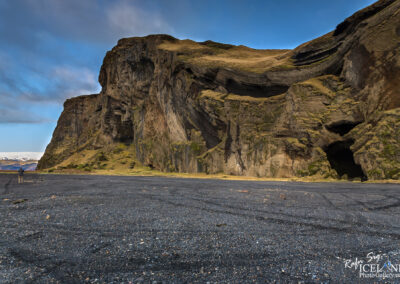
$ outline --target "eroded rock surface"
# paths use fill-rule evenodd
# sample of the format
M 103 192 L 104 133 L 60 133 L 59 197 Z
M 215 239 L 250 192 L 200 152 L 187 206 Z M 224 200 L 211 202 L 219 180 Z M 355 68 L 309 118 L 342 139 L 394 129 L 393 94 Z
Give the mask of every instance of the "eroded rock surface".
M 292 50 L 255 50 L 242 46 L 227 45 L 209 41 L 199 43 L 188 40 L 179 40 L 167 35 L 151 35 L 146 37 L 121 39 L 115 47 L 106 54 L 98 79 L 103 89 L 99 95 L 84 96 L 67 100 L 50 144 L 38 166 L 42 169 L 57 167 L 77 167 L 84 162 L 91 168 L 112 168 L 116 164 L 149 166 L 163 171 L 223 173 L 239 175 L 279 177 L 318 175 L 325 177 L 344 177 L 377 179 L 400 178 L 399 136 L 400 88 L 400 1 L 384 0 L 358 12 L 337 26 L 335 31 Z M 333 146 L 339 144 L 344 147 L 342 160 L 334 162 L 328 156 Z M 351 160 L 344 153 L 349 153 L 358 169 L 343 170 L 340 164 Z M 120 158 L 121 148 L 126 156 Z

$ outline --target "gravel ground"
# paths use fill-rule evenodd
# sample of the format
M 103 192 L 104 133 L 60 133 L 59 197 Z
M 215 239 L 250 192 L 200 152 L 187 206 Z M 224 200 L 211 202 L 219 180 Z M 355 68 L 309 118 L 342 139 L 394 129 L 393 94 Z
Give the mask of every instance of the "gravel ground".
M 370 253 L 400 264 L 400 185 L 389 184 L 332 183 L 266 182 L 140 177 L 46 175 L 26 175 L 26 184 L 18 185 L 16 175 L 0 174 L 0 283 L 171 283 L 215 283 L 266 283 L 370 283 L 376 282 L 399 283 L 400 279 L 360 279 L 358 269 L 345 267 L 346 260 L 361 260 L 367 263 L 366 255 Z

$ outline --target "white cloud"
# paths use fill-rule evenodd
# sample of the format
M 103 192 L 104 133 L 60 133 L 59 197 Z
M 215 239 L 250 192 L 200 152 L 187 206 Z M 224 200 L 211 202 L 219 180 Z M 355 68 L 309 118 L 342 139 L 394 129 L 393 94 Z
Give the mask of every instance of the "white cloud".
M 171 33 L 172 29 L 156 6 L 150 7 L 146 1 L 124 0 L 101 1 L 97 0 L 17 0 L 0 1 L 0 123 L 40 123 L 56 120 L 53 109 L 55 105 L 61 105 L 66 99 L 81 95 L 99 93 L 101 89 L 97 79 L 99 70 L 98 65 L 105 50 L 113 46 L 120 37 L 139 36 L 155 33 Z
M 56 81 L 58 82 L 57 89 L 60 89 L 60 94 L 62 99 L 64 100 L 68 98 L 83 95 L 98 93 L 100 92 L 100 86 L 97 80 L 96 74 L 87 68 L 80 68 L 72 67 L 58 66 L 53 69 L 53 75 Z
M 147 1 L 123 0 L 111 0 L 107 1 L 91 0 L 9 0 L 2 12 L 0 9 L 0 17 L 6 18 L 2 21 L 9 24 L 9 32 L 8 36 L 19 42 L 25 43 L 27 37 L 32 41 L 39 41 L 40 45 L 40 38 L 35 37 L 38 31 L 46 32 L 52 35 L 86 42 L 99 43 L 113 43 L 122 37 L 135 36 L 140 36 L 157 33 L 172 33 L 173 31 L 170 24 L 166 21 L 161 12 L 155 11 L 158 9 L 157 5 L 150 8 L 145 6 Z M 18 12 L 20 16 L 16 17 L 12 14 Z M 19 20 L 23 17 L 24 21 Z
M 164 19 L 157 13 L 151 13 L 144 10 L 134 5 L 130 2 L 122 0 L 110 7 L 106 13 L 107 19 L 110 26 L 116 34 L 123 36 L 141 36 L 150 34 L 161 33 L 171 33 L 172 29 Z
M 94 72 L 87 68 L 82 68 L 71 66 L 55 66 L 49 72 L 39 75 L 49 81 L 45 85 L 47 89 L 40 93 L 32 92 L 27 92 L 21 93 L 19 97 L 23 100 L 42 103 L 46 102 L 49 103 L 62 103 L 66 99 L 77 96 L 98 93 L 100 92 L 100 86 L 97 80 L 97 78 Z
M 18 106 L 14 106 L 12 109 L 0 108 L 0 123 L 26 123 L 30 124 L 43 123 L 49 122 L 49 119 L 44 118 L 37 115 L 29 111 L 20 109 L 19 110 Z
M 76 93 L 73 95 L 90 94 L 95 93 L 100 91 L 100 87 L 95 74 L 91 70 L 87 68 L 79 68 L 67 66 L 57 66 L 53 68 L 52 77 L 56 80 L 62 85 L 66 87 L 65 92 L 69 92 Z

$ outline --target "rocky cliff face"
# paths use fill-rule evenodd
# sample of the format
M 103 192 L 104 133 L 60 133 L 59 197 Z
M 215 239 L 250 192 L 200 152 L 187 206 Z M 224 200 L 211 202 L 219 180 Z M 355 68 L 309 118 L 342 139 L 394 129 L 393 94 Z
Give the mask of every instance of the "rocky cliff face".
M 207 41 L 199 43 L 188 40 L 179 40 L 167 35 L 153 35 L 141 38 L 124 38 L 105 56 L 99 77 L 102 90 L 99 95 L 83 96 L 67 100 L 50 144 L 39 164 L 40 169 L 55 167 L 79 167 L 80 159 L 93 168 L 108 168 L 114 155 L 123 152 L 125 157 L 121 163 L 132 167 L 140 164 L 165 171 L 218 173 L 270 177 L 284 177 L 318 175 L 325 177 L 339 177 L 379 179 L 400 177 L 400 0 L 383 0 L 357 13 L 337 26 L 336 30 L 320 38 L 304 44 L 293 50 L 255 50 L 242 46 L 234 46 Z

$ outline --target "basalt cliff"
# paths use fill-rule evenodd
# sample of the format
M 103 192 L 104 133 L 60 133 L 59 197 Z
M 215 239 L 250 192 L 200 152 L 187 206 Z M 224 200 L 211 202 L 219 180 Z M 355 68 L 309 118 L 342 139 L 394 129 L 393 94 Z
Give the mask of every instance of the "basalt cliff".
M 337 26 L 334 31 L 291 50 L 256 50 L 243 46 L 236 46 L 208 41 L 179 40 L 167 35 L 156 35 L 121 39 L 115 47 L 105 55 L 98 79 L 102 87 L 100 94 L 75 97 L 66 101 L 51 141 L 38 165 L 39 169 L 75 168 L 100 169 L 147 167 L 169 172 L 203 172 L 265 177 L 313 176 L 358 179 L 400 179 L 400 0 L 382 0 L 356 13 Z

